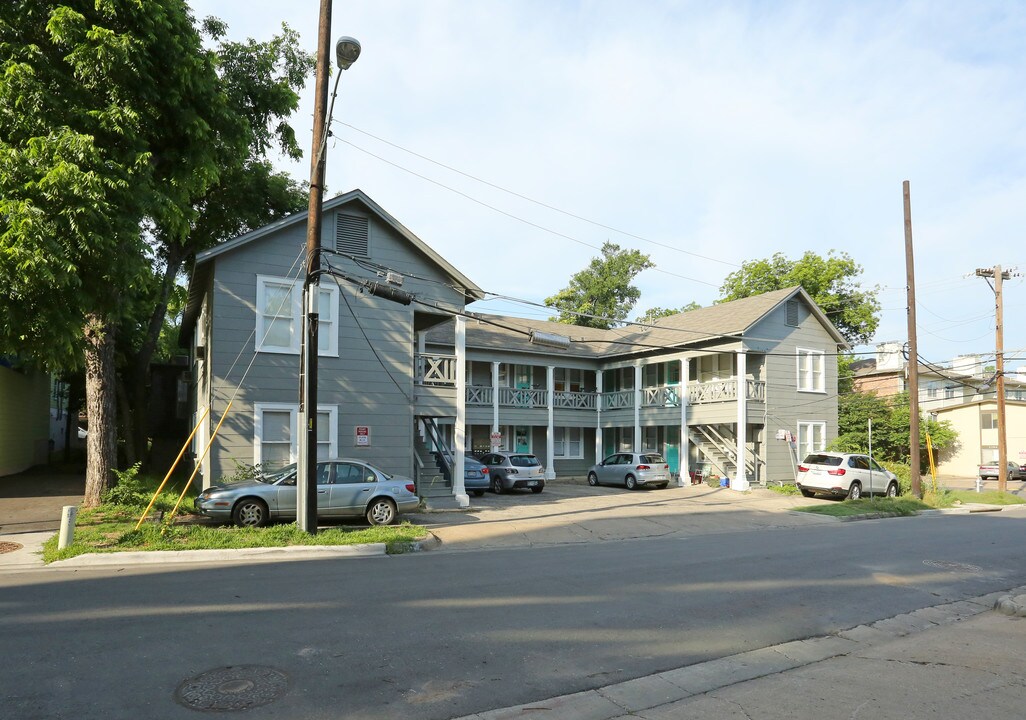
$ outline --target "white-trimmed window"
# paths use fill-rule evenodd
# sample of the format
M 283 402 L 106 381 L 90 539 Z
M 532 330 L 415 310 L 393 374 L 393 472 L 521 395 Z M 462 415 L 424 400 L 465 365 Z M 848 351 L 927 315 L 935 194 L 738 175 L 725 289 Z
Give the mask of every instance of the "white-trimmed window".
M 583 459 L 582 429 L 579 427 L 571 427 L 569 428 L 553 427 L 553 439 L 554 457 L 562 459 Z
M 302 284 L 299 280 L 257 275 L 255 348 L 258 352 L 298 354 L 300 350 L 302 331 Z M 338 357 L 338 334 L 339 291 L 335 285 L 323 285 L 319 287 L 318 301 L 319 322 L 318 327 L 319 355 Z
M 269 468 L 281 467 L 298 460 L 298 405 L 283 403 L 256 403 L 254 410 L 254 463 Z M 318 405 L 317 448 L 318 461 L 338 456 L 338 407 L 331 405 Z
M 797 390 L 805 392 L 825 392 L 825 353 L 821 350 L 797 349 Z
M 812 453 L 825 451 L 826 441 L 826 422 L 804 421 L 799 421 L 797 425 L 798 431 L 797 439 L 798 443 L 797 450 L 799 459 L 803 458 Z

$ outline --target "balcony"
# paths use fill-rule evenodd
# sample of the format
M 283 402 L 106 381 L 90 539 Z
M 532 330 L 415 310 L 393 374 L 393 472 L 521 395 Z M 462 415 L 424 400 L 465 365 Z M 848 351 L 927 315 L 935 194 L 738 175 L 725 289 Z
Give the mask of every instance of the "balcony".
M 456 387 L 456 355 L 416 355 L 416 384 L 430 386 Z M 733 402 L 737 401 L 738 385 L 736 378 L 701 382 L 690 382 L 687 387 L 689 405 Z M 549 390 L 542 388 L 521 388 L 501 387 L 497 389 L 499 407 L 526 408 L 548 408 Z M 642 388 L 641 395 L 641 407 L 681 407 L 681 385 L 664 385 Z M 598 406 L 598 393 L 591 391 L 570 391 L 556 390 L 553 395 L 553 407 L 560 409 L 595 410 Z M 602 393 L 602 410 L 630 409 L 634 407 L 635 390 L 630 389 Z M 494 390 L 491 386 L 468 385 L 466 389 L 466 403 L 473 406 L 493 406 Z M 765 381 L 745 380 L 746 400 L 765 403 L 766 395 Z

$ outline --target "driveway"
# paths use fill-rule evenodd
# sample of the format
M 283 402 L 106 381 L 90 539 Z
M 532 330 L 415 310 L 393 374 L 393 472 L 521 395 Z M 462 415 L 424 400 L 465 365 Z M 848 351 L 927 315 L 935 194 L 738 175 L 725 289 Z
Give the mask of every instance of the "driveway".
M 62 507 L 68 505 L 81 505 L 84 498 L 85 476 L 79 473 L 59 473 L 44 468 L 7 476 L 0 477 L 0 534 L 5 536 L 59 530 Z

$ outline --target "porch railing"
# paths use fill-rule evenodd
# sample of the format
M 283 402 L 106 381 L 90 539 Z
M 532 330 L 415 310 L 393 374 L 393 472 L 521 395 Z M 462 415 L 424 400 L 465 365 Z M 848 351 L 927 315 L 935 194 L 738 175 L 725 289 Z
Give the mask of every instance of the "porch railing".
M 416 383 L 424 385 L 441 385 L 456 386 L 456 363 L 457 359 L 455 355 L 423 355 L 417 354 L 415 358 L 416 368 Z
M 607 392 L 602 393 L 602 409 L 607 410 L 633 408 L 634 403 L 634 390 L 623 390 L 619 391 Z
M 499 387 L 499 406 L 522 408 L 532 408 L 547 407 L 547 391 L 543 389 L 517 388 Z

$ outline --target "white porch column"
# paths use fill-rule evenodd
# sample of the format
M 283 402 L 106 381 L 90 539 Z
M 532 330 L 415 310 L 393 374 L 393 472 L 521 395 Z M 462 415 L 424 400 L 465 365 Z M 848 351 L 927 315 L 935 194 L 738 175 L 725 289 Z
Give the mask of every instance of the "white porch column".
M 678 486 L 690 485 L 690 465 L 688 415 L 688 402 L 689 358 L 681 358 L 680 363 L 680 401 L 681 415 L 679 457 L 679 471 Z
M 456 388 L 456 419 L 454 431 L 454 444 L 453 493 L 459 507 L 469 507 L 469 497 L 465 490 L 464 467 L 466 419 L 466 379 L 465 318 L 458 315 L 455 320 Z
M 595 463 L 597 464 L 603 460 L 602 447 L 602 426 L 601 422 L 602 406 L 603 378 L 603 372 L 597 369 L 596 374 L 596 427 L 594 448 L 595 450 Z
M 745 464 L 747 425 L 746 403 L 747 395 L 747 382 L 746 355 L 743 349 L 736 352 L 737 364 L 737 373 L 736 377 L 737 391 L 736 473 L 730 488 L 739 491 L 745 491 L 749 489 L 749 485 L 746 475 Z
M 633 451 L 639 452 L 643 449 L 642 445 L 640 416 L 642 400 L 642 391 L 641 387 L 642 381 L 642 367 L 639 361 L 634 367 L 634 444 Z
M 492 361 L 492 371 L 493 419 L 491 431 L 494 434 L 499 432 L 499 371 L 500 363 L 496 361 Z M 491 451 L 495 452 L 499 450 L 499 446 L 491 441 Z
M 554 471 L 554 379 L 554 366 L 548 365 L 546 369 L 547 405 L 548 412 L 546 441 L 547 449 L 546 474 L 546 479 L 551 480 L 555 479 L 556 475 Z

